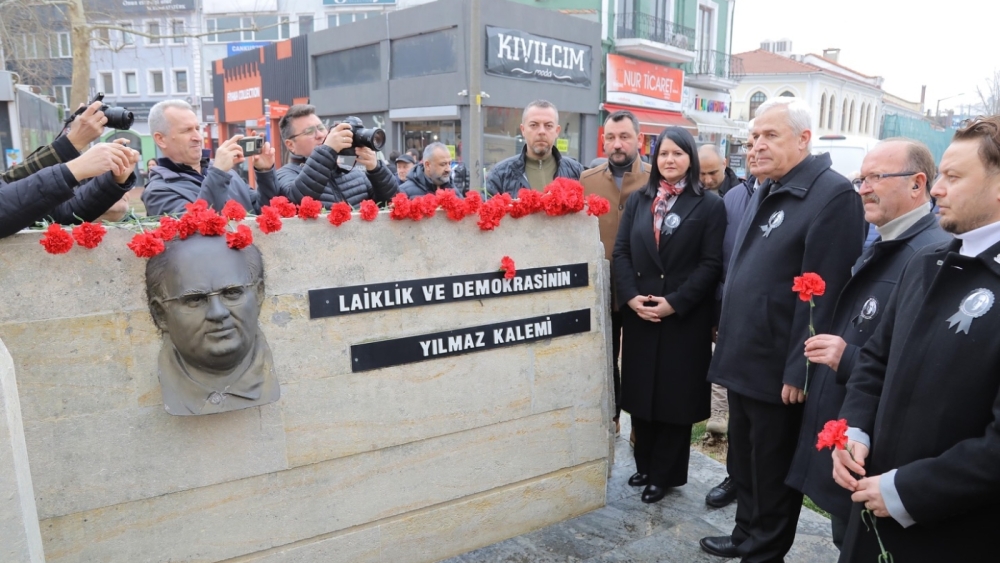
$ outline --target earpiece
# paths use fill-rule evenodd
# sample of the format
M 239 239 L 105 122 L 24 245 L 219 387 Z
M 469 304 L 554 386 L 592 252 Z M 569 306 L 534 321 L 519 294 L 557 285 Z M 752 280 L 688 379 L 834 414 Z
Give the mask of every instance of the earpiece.
M 920 189 L 918 184 L 914 184 L 914 185 L 912 189 L 916 190 Z

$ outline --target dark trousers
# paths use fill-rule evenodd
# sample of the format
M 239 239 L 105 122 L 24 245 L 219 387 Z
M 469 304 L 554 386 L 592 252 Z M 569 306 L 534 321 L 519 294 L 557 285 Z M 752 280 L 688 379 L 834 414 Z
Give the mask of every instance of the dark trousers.
M 615 420 L 619 420 L 621 409 L 620 403 L 621 387 L 620 360 L 622 336 L 623 327 L 622 314 L 620 311 L 611 311 L 613 355 L 613 383 L 615 406 Z
M 793 543 L 803 495 L 784 483 L 790 468 L 800 430 L 803 408 L 802 404 L 792 406 L 759 401 L 730 390 L 728 394 L 730 411 L 728 470 L 737 490 L 736 524 L 731 537 L 745 563 L 781 562 Z
M 838 549 L 842 549 L 849 521 L 849 519 L 844 519 L 832 513 L 830 515 L 831 522 L 832 540 L 834 544 Z
M 663 488 L 681 486 L 687 483 L 687 477 L 690 453 L 691 425 L 678 425 L 652 421 L 646 421 L 633 416 L 631 420 L 636 438 L 634 452 L 637 473 L 650 475 L 649 484 Z

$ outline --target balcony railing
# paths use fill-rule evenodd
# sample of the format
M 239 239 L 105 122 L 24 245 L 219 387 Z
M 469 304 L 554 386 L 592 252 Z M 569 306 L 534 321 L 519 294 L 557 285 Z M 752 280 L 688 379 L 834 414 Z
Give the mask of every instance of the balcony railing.
M 709 75 L 720 79 L 738 81 L 745 75 L 741 59 L 722 52 L 711 50 L 702 50 L 697 52 L 695 61 L 686 65 L 686 72 L 690 75 Z
M 664 44 L 690 51 L 694 51 L 695 30 L 655 16 L 639 12 L 621 12 L 616 14 L 616 39 L 642 39 Z

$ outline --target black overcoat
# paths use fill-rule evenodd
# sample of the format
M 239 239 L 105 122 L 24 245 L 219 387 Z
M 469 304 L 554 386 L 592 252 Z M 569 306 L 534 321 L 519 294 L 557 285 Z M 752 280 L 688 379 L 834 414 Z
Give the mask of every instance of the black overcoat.
M 768 181 L 754 193 L 738 231 L 725 285 L 717 344 L 709 373 L 709 380 L 730 390 L 760 401 L 781 405 L 782 384 L 788 384 L 801 389 L 805 387 L 806 361 L 803 355 L 803 343 L 808 337 L 810 306 L 791 290 L 794 278 L 806 272 L 818 273 L 826 282 L 826 295 L 815 298 L 814 325 L 819 333 L 828 332 L 837 296 L 849 278 L 851 267 L 860 255 L 865 234 L 862 202 L 850 182 L 832 169 L 829 154 L 809 155 L 781 179 L 780 184 Z
M 897 468 L 895 483 L 901 502 L 916 524 L 904 529 L 892 518 L 878 519 L 878 531 L 896 561 L 983 561 L 996 559 L 996 532 L 1000 527 L 1000 344 L 1000 307 L 995 302 L 986 310 L 988 292 L 1000 297 L 1000 242 L 976 257 L 960 256 L 961 240 L 918 250 L 907 266 L 885 309 L 882 322 L 862 350 L 847 385 L 847 394 L 840 416 L 869 435 L 873 444 L 865 468 L 872 477 Z M 855 504 L 840 561 L 868 563 L 876 560 L 874 535 L 866 532 L 858 517 L 862 507 Z M 959 309 L 961 305 L 979 317 L 966 324 Z
M 670 211 L 681 219 L 671 234 L 661 234 L 659 248 L 654 241 L 652 199 L 640 190 L 629 196 L 620 224 L 613 252 L 614 273 L 623 322 L 621 406 L 625 411 L 644 420 L 687 425 L 709 417 L 710 389 L 706 376 L 712 353 L 711 330 L 714 324 L 713 312 L 715 292 L 722 271 L 722 242 L 726 227 L 726 214 L 723 199 L 711 192 L 696 193 L 686 188 L 677 198 Z M 637 295 L 663 296 L 676 312 L 657 323 L 642 320 L 626 303 Z
M 853 368 L 860 350 L 880 323 L 885 306 L 906 264 L 917 251 L 924 247 L 949 241 L 953 238 L 940 227 L 934 214 L 928 213 L 897 238 L 876 243 L 858 260 L 853 269 L 854 274 L 843 289 L 836 305 L 831 333 L 845 339 L 846 346 L 836 371 L 826 366 L 817 366 L 806 403 L 798 444 L 786 484 L 806 494 L 821 508 L 847 520 L 852 506 L 849 492 L 836 484 L 832 477 L 832 460 L 829 450 L 818 451 L 815 447 L 818 434 L 827 421 L 837 419 L 846 391 L 846 383 Z

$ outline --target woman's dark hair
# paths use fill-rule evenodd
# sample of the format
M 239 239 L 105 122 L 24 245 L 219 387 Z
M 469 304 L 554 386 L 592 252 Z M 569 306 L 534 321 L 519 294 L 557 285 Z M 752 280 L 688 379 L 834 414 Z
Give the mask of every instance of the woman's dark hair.
M 679 147 L 689 156 L 690 166 L 685 176 L 686 190 L 691 190 L 695 195 L 702 196 L 702 189 L 700 181 L 700 166 L 696 141 L 688 131 L 679 127 L 667 127 L 658 137 L 650 157 L 652 165 L 648 184 L 643 188 L 644 194 L 654 199 L 658 192 L 660 182 L 663 178 L 658 168 L 658 156 L 664 139 L 669 139 Z

